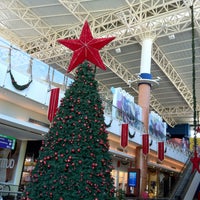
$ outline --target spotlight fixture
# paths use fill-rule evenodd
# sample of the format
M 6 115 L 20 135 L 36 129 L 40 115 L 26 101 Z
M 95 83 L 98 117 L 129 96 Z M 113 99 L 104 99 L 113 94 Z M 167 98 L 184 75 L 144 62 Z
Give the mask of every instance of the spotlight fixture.
M 116 48 L 115 51 L 117 54 L 121 53 L 121 48 Z

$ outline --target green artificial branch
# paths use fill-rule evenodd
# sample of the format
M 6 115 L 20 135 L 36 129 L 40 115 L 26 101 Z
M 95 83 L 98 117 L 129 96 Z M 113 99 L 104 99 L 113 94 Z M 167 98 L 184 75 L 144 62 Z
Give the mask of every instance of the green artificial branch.
M 111 119 L 109 124 L 105 124 L 106 128 L 107 128 L 111 127 L 112 121 Z
M 195 70 L 195 49 L 194 34 L 195 34 L 194 31 L 194 14 L 193 5 L 190 7 L 191 11 L 191 18 L 192 34 L 192 72 L 193 94 L 193 106 L 194 112 L 193 112 L 194 134 L 194 142 L 195 152 L 196 150 L 197 143 L 196 138 L 196 130 L 197 126 L 196 121 L 196 113 L 197 115 L 196 108 L 196 88 L 195 83 L 196 79 L 195 74 L 196 73 Z
M 17 84 L 17 82 L 16 82 L 12 73 L 10 69 L 8 72 L 10 73 L 11 80 L 13 85 L 16 89 L 21 91 L 27 88 L 28 88 L 32 81 L 31 79 L 27 84 L 21 85 Z

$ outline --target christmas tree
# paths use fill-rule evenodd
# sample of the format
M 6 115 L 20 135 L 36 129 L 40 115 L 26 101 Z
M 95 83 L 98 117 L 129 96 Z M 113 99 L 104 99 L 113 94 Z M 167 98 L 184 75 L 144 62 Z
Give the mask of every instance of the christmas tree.
M 111 176 L 111 172 L 112 168 L 110 155 L 108 151 L 109 147 L 108 137 L 104 120 L 102 102 L 98 90 L 98 84 L 95 78 L 96 67 L 92 66 L 87 62 L 85 62 L 76 69 L 76 76 L 74 82 L 66 92 L 64 97 L 61 101 L 60 105 L 46 139 L 43 143 L 36 166 L 32 173 L 32 180 L 24 193 L 23 199 L 30 200 L 75 200 L 79 199 L 90 200 L 110 200 L 114 199 L 114 191 L 113 180 Z

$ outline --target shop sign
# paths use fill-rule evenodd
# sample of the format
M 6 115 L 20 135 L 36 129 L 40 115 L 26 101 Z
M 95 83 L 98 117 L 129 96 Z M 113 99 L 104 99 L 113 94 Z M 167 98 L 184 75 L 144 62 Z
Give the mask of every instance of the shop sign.
M 13 150 L 15 147 L 16 138 L 14 138 L 9 136 L 1 135 L 0 133 L 0 148 L 4 148 L 11 149 Z
M 13 168 L 15 164 L 15 160 L 14 159 L 0 158 L 0 168 Z

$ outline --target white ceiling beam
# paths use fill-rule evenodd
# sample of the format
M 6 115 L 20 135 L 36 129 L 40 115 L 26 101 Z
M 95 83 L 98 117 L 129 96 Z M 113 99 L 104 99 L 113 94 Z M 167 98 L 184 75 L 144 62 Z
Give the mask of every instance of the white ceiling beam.
M 75 16 L 79 21 L 81 23 L 85 22 L 87 20 L 91 20 L 93 17 L 92 16 L 84 7 L 79 1 L 65 0 L 59 0 L 60 3 L 68 10 L 74 15 L 72 16 Z
M 179 74 L 178 74 L 173 66 L 161 50 L 157 45 L 156 43 L 153 43 L 153 52 L 152 57 L 154 61 L 160 68 L 169 79 L 171 82 L 176 88 L 182 96 L 183 98 L 191 109 L 192 111 L 193 109 L 193 95 L 191 91 L 189 90 L 187 86 L 181 78 Z M 200 108 L 199 105 L 197 105 L 199 111 Z
M 143 27 L 147 22 L 151 30 L 155 30 L 161 34 L 170 34 L 170 30 L 174 27 L 173 23 L 177 21 L 176 17 L 178 13 L 182 13 L 186 15 L 184 11 L 184 5 L 175 3 L 177 1 L 165 1 L 165 7 L 166 13 L 163 13 L 159 10 L 162 8 L 162 3 L 161 5 L 157 5 L 152 8 L 148 7 L 143 8 L 144 4 L 146 5 L 144 1 L 140 1 L 140 5 L 141 9 L 139 10 L 134 10 L 135 6 L 137 9 L 138 3 L 133 4 L 131 8 L 128 6 L 123 9 L 121 8 L 113 12 L 107 13 L 105 15 L 95 18 L 90 21 L 91 25 L 91 29 L 94 36 L 105 36 L 114 35 L 121 38 L 128 34 L 129 34 L 128 38 L 139 34 L 143 31 Z M 57 33 L 53 34 L 49 32 L 48 38 L 48 42 L 44 42 L 44 38 L 40 38 L 37 40 L 32 41 L 21 47 L 23 50 L 31 52 L 29 53 L 34 53 L 35 51 L 46 50 L 49 48 L 54 48 L 56 44 L 55 41 L 59 38 L 72 38 L 80 34 L 81 29 L 82 25 L 75 25 L 59 31 Z M 185 18 L 181 24 L 181 19 L 182 21 L 184 17 L 180 17 L 178 20 L 179 29 L 183 28 L 182 23 L 186 24 L 185 23 Z M 141 22 L 140 16 L 143 16 L 143 22 Z M 155 21 L 158 16 L 159 20 Z M 124 21 L 122 16 L 126 19 Z M 128 27 L 127 24 L 128 20 L 129 22 Z M 186 19 L 187 23 L 188 21 L 187 17 Z M 45 43 L 41 46 L 41 43 Z M 167 29 L 169 31 L 166 33 Z M 173 3 L 172 7 L 171 3 Z M 166 14 L 168 15 L 165 17 Z
M 40 37 L 44 38 L 48 38 L 50 34 L 55 34 L 54 30 L 46 23 L 33 12 L 32 13 L 31 9 L 22 4 L 19 0 L 15 0 L 9 1 L 5 0 L 1 0 L 1 4 L 2 4 L 11 12 L 15 15 L 21 20 L 30 26 L 30 28 L 34 29 L 35 31 L 39 33 Z

